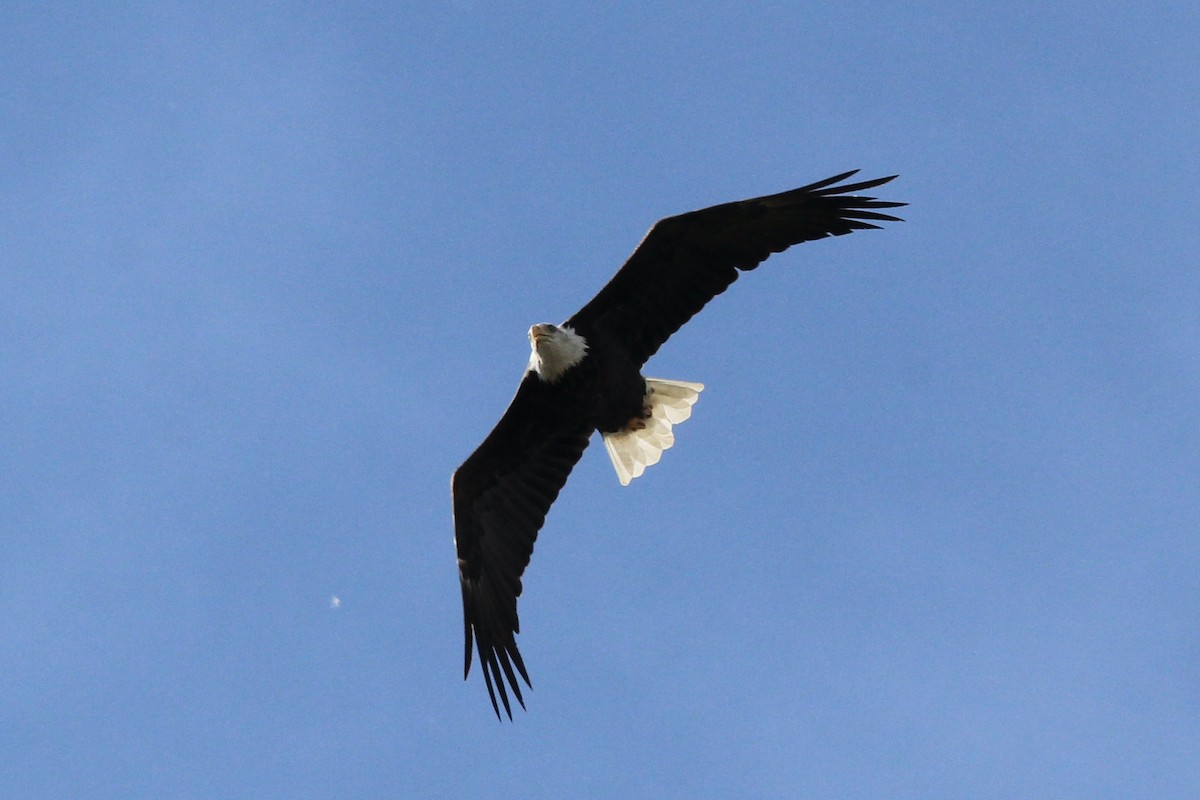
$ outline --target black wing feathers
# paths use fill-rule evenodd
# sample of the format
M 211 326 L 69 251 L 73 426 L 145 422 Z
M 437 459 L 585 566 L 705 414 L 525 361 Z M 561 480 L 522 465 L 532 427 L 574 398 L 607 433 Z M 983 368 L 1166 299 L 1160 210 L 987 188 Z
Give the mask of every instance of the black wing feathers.
M 522 590 L 521 576 L 529 562 L 536 538 L 548 511 L 588 443 L 591 428 L 566 415 L 555 401 L 554 389 L 528 372 L 509 408 L 492 432 L 454 475 L 452 485 L 456 539 L 464 613 L 464 678 L 469 673 L 474 643 L 495 713 L 500 716 L 497 692 L 507 715 L 512 718 L 508 690 L 524 706 L 518 677 L 531 684 L 514 638 L 519 629 L 517 602 Z
M 751 270 L 768 257 L 798 243 L 878 227 L 874 222 L 898 221 L 897 217 L 874 210 L 905 205 L 847 194 L 883 185 L 896 176 L 838 186 L 834 185 L 857 173 L 852 171 L 787 192 L 724 204 L 662 220 L 654 225 L 627 262 L 600 292 L 567 323 L 581 330 L 600 325 L 620 340 L 639 364 L 644 362 L 678 329 L 737 278 L 738 272 Z

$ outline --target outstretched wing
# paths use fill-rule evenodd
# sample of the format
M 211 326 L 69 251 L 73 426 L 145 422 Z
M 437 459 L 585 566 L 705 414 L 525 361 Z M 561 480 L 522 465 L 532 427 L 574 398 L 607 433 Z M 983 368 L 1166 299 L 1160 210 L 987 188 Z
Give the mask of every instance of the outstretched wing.
M 465 640 L 464 679 L 470 672 L 473 638 L 491 701 L 498 718 L 497 690 L 509 719 L 512 715 L 506 684 L 523 708 L 524 704 L 517 675 L 531 685 L 514 637 L 519 630 L 517 600 L 522 590 L 521 578 L 546 515 L 588 443 L 591 429 L 565 413 L 556 388 L 528 372 L 507 411 L 487 438 L 457 470 L 452 479 L 455 534 L 463 602 Z
M 622 268 L 601 291 L 566 323 L 582 331 L 602 327 L 624 344 L 629 354 L 640 364 L 653 355 L 670 336 L 738 277 L 738 270 L 750 271 L 772 254 L 799 243 L 879 227 L 872 222 L 900 220 L 896 217 L 875 210 L 906 205 L 849 194 L 883 185 L 897 176 L 838 186 L 834 185 L 856 174 L 856 170 L 783 193 L 719 205 L 662 220 L 654 225 Z

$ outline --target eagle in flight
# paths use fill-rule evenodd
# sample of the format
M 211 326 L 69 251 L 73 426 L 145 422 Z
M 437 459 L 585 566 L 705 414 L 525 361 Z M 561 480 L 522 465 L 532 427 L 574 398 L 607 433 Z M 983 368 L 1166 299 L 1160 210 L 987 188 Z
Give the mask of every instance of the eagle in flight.
M 524 708 L 519 679 L 532 686 L 515 638 L 519 628 L 517 600 L 522 591 L 522 576 L 548 511 L 594 433 L 598 430 L 622 486 L 641 475 L 674 441 L 672 426 L 687 420 L 703 386 L 699 383 L 643 377 L 641 368 L 669 337 L 744 272 L 798 243 L 880 227 L 875 223 L 901 220 L 880 210 L 906 205 L 854 194 L 886 184 L 896 176 L 845 184 L 855 170 L 782 193 L 723 204 L 663 219 L 653 226 L 624 265 L 593 299 L 562 324 L 540 323 L 528 329 L 532 349 L 527 369 L 508 408 L 489 435 L 455 472 L 452 479 L 453 511 L 465 630 L 464 679 L 469 673 L 475 646 L 492 706 L 499 719 L 500 703 L 511 720 L 510 692 Z

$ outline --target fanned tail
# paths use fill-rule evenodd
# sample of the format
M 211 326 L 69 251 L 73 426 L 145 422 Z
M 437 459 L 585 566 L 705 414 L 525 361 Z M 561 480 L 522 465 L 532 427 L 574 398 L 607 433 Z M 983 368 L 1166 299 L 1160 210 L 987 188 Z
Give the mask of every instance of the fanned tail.
M 642 429 L 603 434 L 603 440 L 620 482 L 624 486 L 643 474 L 646 468 L 658 462 L 663 452 L 674 444 L 673 425 L 681 423 L 691 416 L 692 408 L 704 386 L 699 383 L 646 378 L 648 404 L 651 412 Z

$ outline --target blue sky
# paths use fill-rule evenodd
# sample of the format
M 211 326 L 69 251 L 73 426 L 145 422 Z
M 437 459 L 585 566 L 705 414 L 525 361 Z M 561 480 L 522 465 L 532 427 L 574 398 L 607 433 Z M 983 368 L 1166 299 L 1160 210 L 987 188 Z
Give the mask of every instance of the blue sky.
M 444 4 L 8 3 L 0 14 L 0 553 L 0 789 L 5 798 L 473 797 L 1186 798 L 1200 793 L 1200 219 L 1193 196 L 1200 167 L 1200 12 L 1193 3 L 861 3 L 533 5 L 504 8 L 463 0 Z M 709 387 L 662 463 L 622 490 L 600 446 L 592 446 L 550 515 L 526 578 L 520 641 L 536 687 L 513 723 L 496 723 L 478 674 L 461 681 L 461 611 L 450 520 L 449 476 L 504 411 L 527 359 L 527 326 L 566 318 L 603 284 L 657 218 L 728 200 L 783 190 L 851 168 L 901 176 L 883 194 L 911 203 L 900 226 L 795 248 L 737 284 L 664 347 L 646 372 Z

